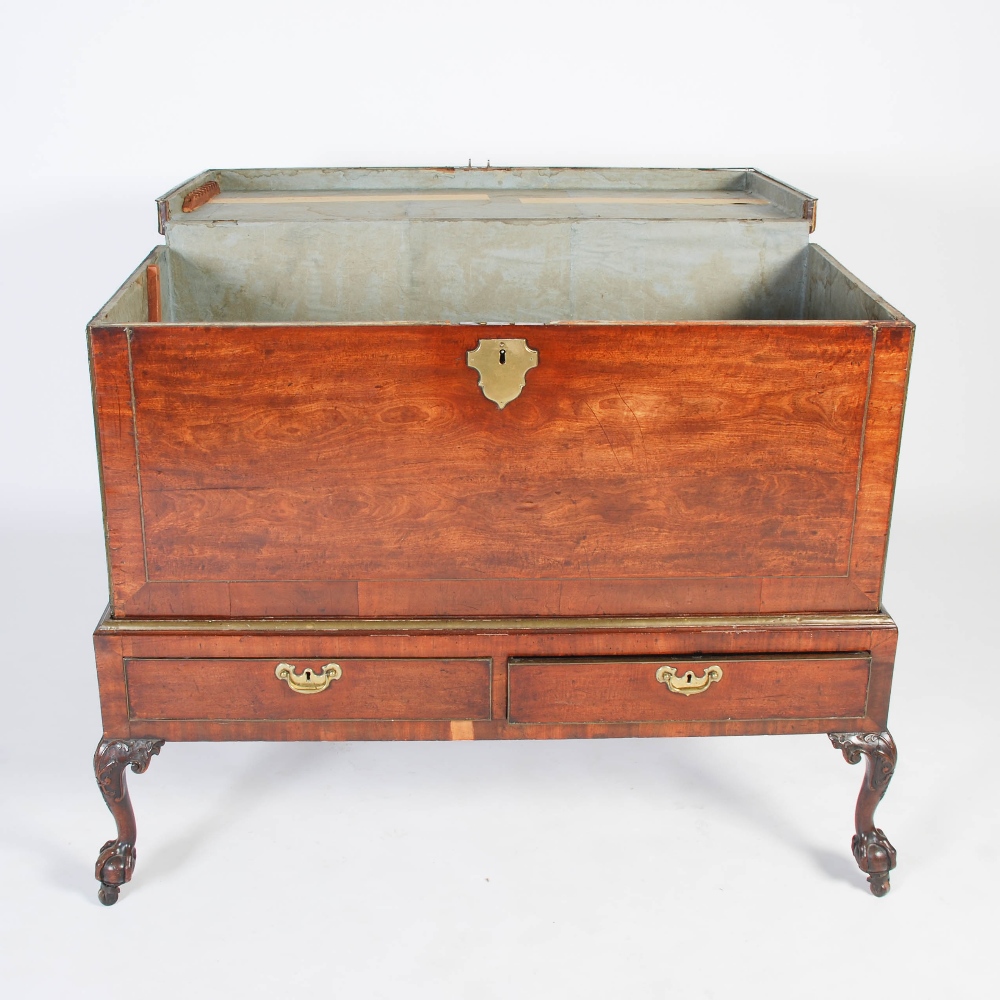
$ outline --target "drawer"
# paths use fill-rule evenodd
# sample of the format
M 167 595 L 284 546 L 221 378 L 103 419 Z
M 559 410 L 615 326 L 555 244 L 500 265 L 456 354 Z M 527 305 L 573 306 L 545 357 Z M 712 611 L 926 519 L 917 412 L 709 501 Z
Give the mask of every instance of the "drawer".
M 491 664 L 489 659 L 428 659 L 298 658 L 289 660 L 220 658 L 188 659 L 133 658 L 124 660 L 130 721 L 177 720 L 410 720 L 489 720 Z
M 869 653 L 807 656 L 701 657 L 658 658 L 516 659 L 509 660 L 508 720 L 513 723 L 638 723 L 642 722 L 860 718 L 865 716 L 871 664 Z

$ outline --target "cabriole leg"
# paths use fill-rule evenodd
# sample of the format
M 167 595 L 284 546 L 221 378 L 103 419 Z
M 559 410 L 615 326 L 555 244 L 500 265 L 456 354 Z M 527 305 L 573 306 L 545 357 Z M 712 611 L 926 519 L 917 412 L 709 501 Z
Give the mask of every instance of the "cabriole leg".
M 106 803 L 117 824 L 117 838 L 106 843 L 101 851 L 96 864 L 95 874 L 100 883 L 99 898 L 104 905 L 112 905 L 118 898 L 120 887 L 131 879 L 135 861 L 136 824 L 124 772 L 129 765 L 135 773 L 142 773 L 147 769 L 153 755 L 158 754 L 164 742 L 157 739 L 138 738 L 134 739 L 102 739 L 98 745 L 94 759 L 95 774 Z
M 889 890 L 889 873 L 896 865 L 896 851 L 881 830 L 874 826 L 874 812 L 885 793 L 895 768 L 897 752 L 893 739 L 888 732 L 877 733 L 833 733 L 829 735 L 834 747 L 841 750 L 848 763 L 856 764 L 865 756 L 866 773 L 856 806 L 855 821 L 856 831 L 852 841 L 852 850 L 860 869 L 867 874 L 872 894 L 883 897 Z

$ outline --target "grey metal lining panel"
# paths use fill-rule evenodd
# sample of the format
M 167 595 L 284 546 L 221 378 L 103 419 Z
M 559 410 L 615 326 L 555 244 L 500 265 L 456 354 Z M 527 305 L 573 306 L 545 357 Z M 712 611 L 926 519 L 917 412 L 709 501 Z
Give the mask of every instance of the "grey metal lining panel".
M 807 223 L 776 227 L 765 223 L 665 221 L 567 220 L 513 226 L 501 221 L 467 220 L 442 222 L 308 223 L 304 222 L 178 227 L 171 236 L 171 300 L 175 321 L 338 322 L 562 322 L 715 320 L 796 318 L 801 310 L 804 250 L 808 242 Z
M 157 244 L 88 323 L 88 327 L 108 325 L 112 326 L 127 324 L 148 322 L 148 301 L 146 281 L 146 270 L 148 265 L 154 263 L 161 265 L 166 255 L 166 247 Z
M 844 318 L 912 324 L 903 314 L 861 281 L 821 247 L 810 243 L 804 309 L 804 315 L 806 319 L 831 320 Z

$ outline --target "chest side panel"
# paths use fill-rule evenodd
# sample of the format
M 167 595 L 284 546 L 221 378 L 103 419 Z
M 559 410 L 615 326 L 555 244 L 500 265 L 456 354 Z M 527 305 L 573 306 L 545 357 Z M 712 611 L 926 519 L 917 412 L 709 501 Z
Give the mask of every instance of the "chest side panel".
M 875 606 L 850 580 L 866 422 L 870 420 L 874 338 L 869 326 L 695 326 L 138 328 L 125 338 L 135 420 L 132 448 L 142 512 L 131 534 L 141 533 L 146 585 L 131 594 L 116 592 L 116 609 L 132 614 L 611 614 L 698 611 L 753 612 L 783 579 L 799 585 L 787 610 Z M 540 356 L 520 396 L 502 410 L 484 397 L 465 358 L 481 338 L 521 335 Z M 888 490 L 867 504 L 887 518 Z M 884 408 L 882 424 L 898 422 L 899 412 Z

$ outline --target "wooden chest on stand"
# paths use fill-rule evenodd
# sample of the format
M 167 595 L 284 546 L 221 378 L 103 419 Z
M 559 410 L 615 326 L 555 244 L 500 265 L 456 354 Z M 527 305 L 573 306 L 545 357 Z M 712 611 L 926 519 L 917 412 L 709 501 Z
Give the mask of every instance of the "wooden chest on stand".
M 102 901 L 112 904 L 134 868 L 135 825 L 123 771 L 143 771 L 165 740 L 438 740 L 826 733 L 851 762 L 866 761 L 852 851 L 877 896 L 886 893 L 896 853 L 872 819 L 896 763 L 887 718 L 897 630 L 880 602 L 913 325 L 811 241 L 815 200 L 754 170 L 390 169 L 206 171 L 158 200 L 165 238 L 88 326 L 112 601 L 95 634 L 104 731 L 94 760 L 99 783 L 119 829 L 96 863 Z

